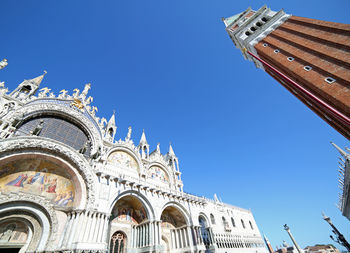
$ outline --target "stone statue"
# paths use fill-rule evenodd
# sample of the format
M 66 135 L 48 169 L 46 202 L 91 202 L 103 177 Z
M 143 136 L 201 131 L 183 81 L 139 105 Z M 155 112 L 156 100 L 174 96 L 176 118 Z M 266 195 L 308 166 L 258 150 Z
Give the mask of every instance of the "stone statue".
M 93 106 L 92 105 L 91 115 L 94 116 L 95 116 L 96 112 L 98 111 L 97 107 Z
M 6 103 L 2 106 L 3 108 L 1 112 L 0 113 L 0 117 L 2 117 L 6 115 L 10 110 L 14 109 L 14 108 L 16 104 L 13 102 L 10 102 Z
M 132 129 L 131 126 L 129 126 L 127 136 L 126 135 L 125 141 L 129 141 L 131 138 Z
M 160 143 L 157 143 L 156 153 L 157 152 L 159 155 L 160 153 Z
M 61 90 L 59 95 L 58 98 L 66 98 L 67 97 L 67 93 L 68 91 L 64 89 L 62 90 Z
M 0 82 L 0 89 L 3 89 L 5 85 L 5 84 L 4 80 L 3 82 Z
M 0 69 L 1 69 L 5 68 L 8 64 L 7 59 L 2 59 L 4 60 L 0 61 Z
M 91 87 L 91 83 L 86 83 L 88 84 L 85 84 L 84 90 L 82 92 L 80 96 L 84 99 L 86 99 L 84 98 L 88 95 L 87 94 Z
M 84 154 L 85 154 L 89 145 L 89 140 L 88 140 L 84 143 L 83 147 L 79 150 L 79 153 Z
M 39 98 L 46 97 L 47 96 L 47 92 L 48 93 L 52 90 L 46 87 L 43 88 L 39 90 L 41 91 L 38 96 L 41 97 Z
M 40 132 L 41 132 L 44 125 L 44 120 L 40 120 L 39 124 L 31 131 L 31 134 L 34 135 L 39 136 Z
M 100 126 L 102 128 L 106 127 L 104 126 L 107 125 L 107 121 L 106 118 L 102 117 L 101 119 Z
M 0 95 L 3 95 L 7 93 L 8 92 L 8 88 L 3 88 L 1 89 L 0 90 Z
M 74 91 L 73 96 L 75 98 L 77 98 L 79 95 L 79 91 L 80 93 L 79 89 L 76 88 L 72 91 Z
M 55 96 L 53 92 L 50 92 L 49 95 L 50 98 L 55 98 Z
M 93 102 L 93 98 L 94 97 L 90 96 L 85 100 L 85 104 L 88 105 L 92 102 Z
M 91 156 L 92 159 L 98 160 L 99 157 L 100 159 L 101 153 L 101 146 L 99 146 L 96 152 L 93 154 Z

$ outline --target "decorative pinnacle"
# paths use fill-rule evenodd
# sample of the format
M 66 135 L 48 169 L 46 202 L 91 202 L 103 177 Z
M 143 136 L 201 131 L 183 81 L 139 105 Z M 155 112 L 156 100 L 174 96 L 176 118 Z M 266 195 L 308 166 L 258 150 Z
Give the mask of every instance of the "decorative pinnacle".
M 345 159 L 350 159 L 350 155 L 348 154 L 338 146 L 334 143 L 332 141 L 331 143 L 338 151 Z
M 331 217 L 326 216 L 324 212 L 322 212 L 323 219 L 329 223 L 331 223 L 330 218 Z

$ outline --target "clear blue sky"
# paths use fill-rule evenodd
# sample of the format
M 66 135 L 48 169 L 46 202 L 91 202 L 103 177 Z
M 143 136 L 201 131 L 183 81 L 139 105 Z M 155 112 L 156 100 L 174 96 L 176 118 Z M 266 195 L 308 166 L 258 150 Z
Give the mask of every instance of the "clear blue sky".
M 115 108 L 117 115 L 117 139 L 125 137 L 129 125 L 133 126 L 133 139 L 138 143 L 143 127 L 152 150 L 161 142 L 161 152 L 166 153 L 170 141 L 180 161 L 185 191 L 211 198 L 215 192 L 225 202 L 246 208 L 251 208 L 261 231 L 267 235 L 274 247 L 284 240 L 291 242 L 282 227 L 286 222 L 302 247 L 319 243 L 329 243 L 330 228 L 321 218 L 321 210 L 325 211 L 350 241 L 350 223 L 335 207 L 339 190 L 337 186 L 337 151 L 330 145 L 330 141 L 336 142 L 340 147 L 349 146 L 349 142 L 324 122 L 264 72 L 245 60 L 230 40 L 220 19 L 243 11 L 250 6 L 256 10 L 266 3 L 272 9 L 277 11 L 283 8 L 286 12 L 294 15 L 350 24 L 349 0 L 317 1 L 211 1 L 207 0 L 97 1 L 20 1 L 6 0 L 1 2 L 1 15 L 0 58 L 8 58 L 9 66 L 0 72 L 0 80 L 5 81 L 12 91 L 22 80 L 32 78 L 48 70 L 42 86 L 48 86 L 57 94 L 62 89 L 82 88 L 86 82 L 93 82 L 90 95 L 94 96 L 94 103 L 99 109 L 98 116 L 109 118 Z

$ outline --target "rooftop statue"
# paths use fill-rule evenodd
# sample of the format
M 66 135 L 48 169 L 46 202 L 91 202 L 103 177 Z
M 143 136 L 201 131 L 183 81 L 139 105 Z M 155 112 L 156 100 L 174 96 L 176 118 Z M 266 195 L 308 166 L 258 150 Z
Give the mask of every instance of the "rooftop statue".
M 8 64 L 7 59 L 2 59 L 4 60 L 0 61 L 0 69 L 1 69 L 5 68 Z

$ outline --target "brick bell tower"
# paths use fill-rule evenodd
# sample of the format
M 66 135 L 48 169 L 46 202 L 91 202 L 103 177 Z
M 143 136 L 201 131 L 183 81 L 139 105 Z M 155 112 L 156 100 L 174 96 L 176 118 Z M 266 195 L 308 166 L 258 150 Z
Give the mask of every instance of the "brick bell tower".
M 240 49 L 246 59 L 254 62 L 257 67 L 262 69 L 270 75 L 336 130 L 350 141 L 350 25 L 324 21 L 294 16 L 287 14 L 282 10 L 275 12 L 265 6 L 256 11 L 249 8 L 243 12 L 228 18 L 222 18 L 228 33 L 236 47 Z

